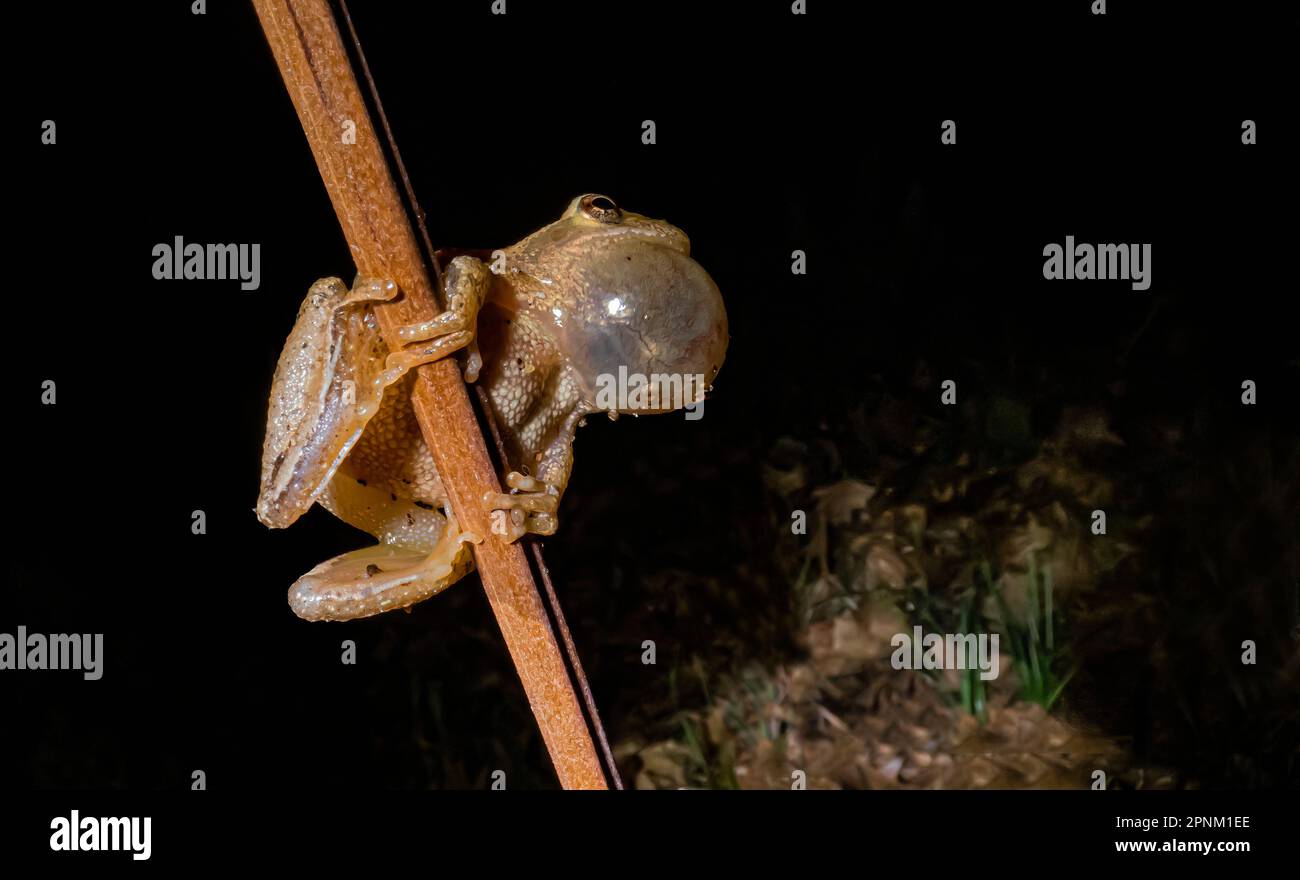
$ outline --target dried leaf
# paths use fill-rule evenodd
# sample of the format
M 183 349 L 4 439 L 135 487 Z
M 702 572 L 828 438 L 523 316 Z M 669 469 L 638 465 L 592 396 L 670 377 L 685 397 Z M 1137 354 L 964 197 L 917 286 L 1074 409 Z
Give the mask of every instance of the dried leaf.
M 876 488 L 866 483 L 856 480 L 844 480 L 819 488 L 813 494 L 817 501 L 818 509 L 824 520 L 835 526 L 840 526 L 853 523 L 860 512 L 865 512 L 870 501 L 876 493 Z

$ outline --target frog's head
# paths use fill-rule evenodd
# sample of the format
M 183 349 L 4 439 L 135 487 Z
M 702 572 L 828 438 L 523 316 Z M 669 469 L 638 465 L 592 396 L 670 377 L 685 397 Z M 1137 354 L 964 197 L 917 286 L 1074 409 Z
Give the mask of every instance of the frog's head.
M 585 393 L 597 409 L 613 412 L 664 412 L 701 400 L 722 366 L 728 340 L 727 318 L 719 290 L 706 271 L 691 258 L 688 236 L 668 222 L 621 210 L 608 196 L 589 194 L 574 199 L 559 219 L 506 251 L 506 270 L 528 302 L 525 308 L 555 340 L 583 381 Z M 650 399 L 611 398 L 607 388 L 621 377 L 641 376 L 653 384 L 672 383 L 673 393 Z M 623 380 L 621 388 L 636 383 Z

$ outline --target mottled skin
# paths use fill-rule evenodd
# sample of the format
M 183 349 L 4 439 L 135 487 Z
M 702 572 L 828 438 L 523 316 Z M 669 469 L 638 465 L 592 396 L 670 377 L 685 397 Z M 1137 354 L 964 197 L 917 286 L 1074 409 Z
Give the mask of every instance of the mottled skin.
M 557 508 L 572 469 L 574 432 L 584 416 L 603 410 L 613 417 L 628 407 L 597 402 L 598 377 L 628 372 L 699 375 L 707 388 L 722 364 L 728 338 L 726 317 L 718 290 L 705 271 L 689 258 L 689 243 L 684 233 L 665 222 L 622 211 L 604 195 L 575 198 L 560 219 L 503 251 L 494 252 L 491 267 L 472 257 L 456 257 L 445 274 L 449 309 L 430 321 L 401 328 L 402 348 L 391 352 L 379 334 L 372 305 L 399 295 L 392 282 L 358 280 L 351 291 L 337 278 L 319 280 L 310 290 L 279 360 L 272 389 L 256 514 L 268 527 L 286 527 L 316 502 L 380 540 L 378 545 L 335 557 L 302 576 L 290 589 L 290 607 L 304 619 L 351 619 L 411 605 L 447 588 L 473 567 L 468 543 L 481 538 L 460 532 L 410 404 L 412 368 L 468 347 L 466 379 L 483 383 L 507 451 L 509 494 L 490 493 L 483 501 L 493 512 L 493 531 L 512 541 L 526 533 L 554 534 Z M 635 411 L 665 411 L 693 402 L 685 399 Z

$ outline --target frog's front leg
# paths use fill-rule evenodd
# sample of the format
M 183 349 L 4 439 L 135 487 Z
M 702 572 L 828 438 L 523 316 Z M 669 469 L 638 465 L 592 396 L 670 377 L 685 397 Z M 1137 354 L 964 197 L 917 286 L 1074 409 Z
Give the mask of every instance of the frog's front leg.
M 571 472 L 573 461 L 572 446 L 576 429 L 584 413 L 576 408 L 565 417 L 551 442 L 536 457 L 536 478 L 511 469 L 503 479 L 511 493 L 486 492 L 484 502 L 492 514 L 492 531 L 512 542 L 526 534 L 553 535 L 558 527 L 558 506 Z
M 553 535 L 558 527 L 557 514 L 561 488 L 511 470 L 505 476 L 504 480 L 508 487 L 517 491 L 511 494 L 491 492 L 485 493 L 484 502 L 492 513 L 491 526 L 493 532 L 507 538 L 511 543 L 526 534 Z
M 398 329 L 398 339 L 405 346 L 388 357 L 384 377 L 387 383 L 395 381 L 415 366 L 437 360 L 462 348 L 468 348 L 469 352 L 464 373 L 465 380 L 472 383 L 476 380 L 482 364 L 475 337 L 477 315 L 487 297 L 491 284 L 491 272 L 485 264 L 473 257 L 461 256 L 451 262 L 445 276 L 448 306 L 446 310 L 429 320 L 403 326 Z

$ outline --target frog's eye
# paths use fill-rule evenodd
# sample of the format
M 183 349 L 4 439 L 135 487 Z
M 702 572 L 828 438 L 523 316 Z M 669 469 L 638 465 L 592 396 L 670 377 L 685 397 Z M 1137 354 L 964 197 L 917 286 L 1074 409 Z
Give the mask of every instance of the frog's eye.
M 605 223 L 618 223 L 622 218 L 622 212 L 613 200 L 603 195 L 592 194 L 585 196 L 581 199 L 580 206 L 583 213 L 590 218 Z

